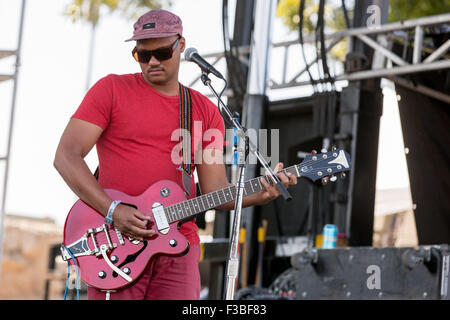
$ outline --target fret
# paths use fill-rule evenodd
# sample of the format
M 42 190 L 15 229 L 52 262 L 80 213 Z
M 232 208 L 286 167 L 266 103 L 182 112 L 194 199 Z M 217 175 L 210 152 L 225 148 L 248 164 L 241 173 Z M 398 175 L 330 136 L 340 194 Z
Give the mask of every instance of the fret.
M 177 213 L 176 206 L 171 206 L 172 210 L 172 214 L 174 218 L 174 221 L 178 220 L 177 217 Z
M 196 207 L 198 212 L 203 212 L 204 210 L 202 209 L 201 200 L 201 198 L 200 200 L 201 196 L 197 196 L 199 197 L 195 198 L 196 200 Z
M 169 223 L 171 223 L 172 222 L 171 215 L 169 211 L 170 211 L 169 207 L 165 207 L 167 208 L 164 208 L 164 212 Z
M 214 208 L 214 202 L 213 202 L 211 194 L 207 194 L 207 198 L 208 204 L 210 208 Z M 211 205 L 210 201 L 212 200 L 213 205 Z
M 223 203 L 227 203 L 228 202 L 227 199 L 225 192 L 225 189 L 221 189 L 224 199 Z
M 222 199 L 221 201 L 219 190 L 216 191 L 212 194 L 214 194 L 214 198 L 216 199 L 218 204 L 222 203 Z
M 264 187 L 261 182 L 260 178 L 257 179 L 259 184 L 260 190 L 263 190 L 264 188 Z
M 211 207 L 211 206 L 208 199 L 208 195 L 206 195 L 208 194 L 204 195 L 204 199 L 206 202 L 206 208 L 210 209 Z
M 198 201 L 195 197 L 193 200 L 192 198 L 192 202 L 194 210 L 194 214 L 196 214 L 202 211 L 200 210 L 199 206 Z
M 221 203 L 221 202 L 218 191 L 214 191 L 216 192 L 213 192 L 213 196 L 214 200 L 216 206 Z M 216 201 L 217 199 L 217 203 L 216 205 Z
M 184 219 L 184 218 L 186 214 L 187 208 L 186 209 L 186 204 L 187 203 L 183 202 L 181 203 L 180 204 L 181 208 L 182 208 L 181 212 L 180 216 L 181 215 L 180 219 Z
M 253 186 L 250 180 L 250 183 L 249 183 L 253 194 L 254 190 L 255 191 L 253 188 Z M 246 185 L 245 187 L 247 187 Z
M 197 213 L 201 212 L 203 210 L 201 210 L 199 205 L 198 202 L 198 198 L 194 198 L 190 200 L 192 200 L 192 203 L 194 208 L 194 212 Z
M 231 200 L 234 201 L 236 196 L 236 190 L 235 186 L 231 186 L 230 188 L 229 186 L 229 191 L 231 196 Z
M 172 212 L 173 220 L 175 221 L 177 220 L 176 213 L 176 205 L 171 205 L 170 207 Z
M 216 192 L 218 192 L 219 200 L 220 198 L 220 203 L 222 204 L 226 202 L 225 193 L 224 195 L 224 191 L 225 190 L 221 189 Z
M 178 220 L 177 215 L 177 213 L 176 206 L 172 206 L 172 210 L 174 219 L 174 221 Z
M 177 215 L 179 221 L 182 217 L 182 206 L 180 202 L 178 205 L 177 203 Z
M 262 190 L 259 178 L 256 178 L 251 180 L 251 183 L 253 186 L 254 191 L 257 192 Z M 259 186 L 258 184 L 259 181 Z
M 195 215 L 198 211 L 196 209 L 195 198 L 191 198 L 190 200 L 191 210 L 192 208 L 191 215 Z
M 233 193 L 231 191 L 231 187 L 225 188 L 229 191 L 226 192 L 227 198 L 227 202 L 229 202 L 233 200 L 234 200 Z
M 193 210 L 192 209 L 190 200 L 186 201 L 186 206 L 188 210 L 187 211 L 185 215 L 185 217 L 191 216 L 193 214 Z
M 201 200 L 203 207 L 203 211 L 206 211 L 208 208 L 207 204 L 206 206 L 204 201 L 205 197 L 203 194 L 200 198 L 201 198 Z
M 175 214 L 176 213 L 173 207 L 174 206 L 169 206 L 171 207 L 168 207 L 170 213 L 170 217 L 172 218 L 170 218 L 171 222 L 176 221 Z
M 186 215 L 184 215 L 186 216 L 184 217 L 193 215 L 193 211 L 191 205 L 192 204 L 190 199 L 184 203 L 186 203 L 186 206 L 188 210 L 186 213 L 188 214 Z

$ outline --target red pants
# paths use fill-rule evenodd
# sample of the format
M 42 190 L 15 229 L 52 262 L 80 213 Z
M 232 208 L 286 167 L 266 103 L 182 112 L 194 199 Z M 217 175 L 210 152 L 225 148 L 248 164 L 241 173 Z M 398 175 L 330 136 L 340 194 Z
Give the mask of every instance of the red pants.
M 171 256 L 163 255 L 153 258 L 139 278 L 130 286 L 115 291 L 110 293 L 110 300 L 198 300 L 200 295 L 200 277 L 198 265 L 200 256 L 200 243 L 191 245 L 187 254 L 183 256 Z M 88 300 L 105 300 L 106 293 L 93 287 L 88 287 Z

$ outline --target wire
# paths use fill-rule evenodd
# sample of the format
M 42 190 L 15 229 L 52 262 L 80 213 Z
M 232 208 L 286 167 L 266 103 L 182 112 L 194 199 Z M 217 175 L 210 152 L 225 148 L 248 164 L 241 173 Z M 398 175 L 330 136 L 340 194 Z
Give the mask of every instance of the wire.
M 72 261 L 73 260 L 76 272 L 76 288 L 77 300 L 80 300 L 79 297 L 80 284 L 79 269 L 75 258 L 71 251 L 65 246 L 63 245 L 61 246 L 68 252 L 71 257 Z M 68 271 L 66 285 L 64 296 L 64 300 L 66 300 L 66 299 L 68 288 L 70 273 L 70 265 L 69 261 L 67 261 L 68 265 Z
M 349 14 L 348 16 L 348 11 L 345 4 L 345 0 L 341 0 L 342 4 L 343 12 L 344 12 L 344 16 L 347 28 L 349 29 L 351 28 L 350 23 Z
M 71 263 L 67 262 L 67 274 L 66 285 L 64 295 L 64 300 L 66 300 L 68 289 L 69 284 L 70 272 L 70 264 Z
M 326 51 L 325 40 L 324 30 L 325 26 L 324 18 L 325 4 L 325 0 L 320 0 L 319 4 L 318 19 L 316 31 L 316 34 L 319 33 L 320 45 L 320 53 L 322 64 L 322 68 L 325 75 L 325 79 L 323 79 L 332 84 L 332 88 L 334 89 L 334 78 L 331 76 L 330 71 L 328 67 Z
M 305 64 L 306 70 L 308 74 L 315 93 L 317 92 L 317 87 L 316 82 L 313 78 L 311 73 L 309 69 L 308 63 L 306 59 L 306 56 L 304 48 L 303 29 L 304 13 L 304 9 L 306 0 L 301 0 L 299 8 L 299 15 L 300 19 L 299 24 L 299 40 L 301 48 L 302 56 Z
M 231 88 L 235 97 L 241 100 L 244 93 L 245 88 L 246 84 L 242 82 L 244 77 L 242 73 L 241 66 L 235 62 L 240 60 L 238 59 L 239 53 L 237 53 L 237 58 L 233 52 L 236 48 L 230 38 L 228 27 L 228 0 L 223 0 L 222 5 L 222 26 L 224 46 L 224 52 L 227 65 L 229 71 L 228 74 L 230 81 Z

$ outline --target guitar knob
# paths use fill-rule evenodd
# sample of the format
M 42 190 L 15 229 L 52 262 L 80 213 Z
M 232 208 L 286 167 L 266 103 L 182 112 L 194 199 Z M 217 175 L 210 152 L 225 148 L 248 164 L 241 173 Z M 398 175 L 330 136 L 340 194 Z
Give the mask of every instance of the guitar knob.
M 122 271 L 126 274 L 128 274 L 126 275 L 130 274 L 131 270 L 127 267 L 125 267 Z
M 322 185 L 325 185 L 323 186 L 327 185 L 328 181 L 329 181 L 329 177 L 325 177 L 321 179 Z
M 338 178 L 334 175 L 333 174 L 330 178 L 330 181 L 335 182 L 337 179 Z
M 106 272 L 102 270 L 103 271 L 99 271 L 98 273 L 98 277 L 101 279 L 107 278 L 106 277 Z
M 169 242 L 169 244 L 172 248 L 173 247 L 177 246 L 177 241 L 175 239 L 171 239 Z
M 341 174 L 341 179 L 345 179 L 346 177 L 346 173 L 345 172 L 341 172 L 340 176 Z

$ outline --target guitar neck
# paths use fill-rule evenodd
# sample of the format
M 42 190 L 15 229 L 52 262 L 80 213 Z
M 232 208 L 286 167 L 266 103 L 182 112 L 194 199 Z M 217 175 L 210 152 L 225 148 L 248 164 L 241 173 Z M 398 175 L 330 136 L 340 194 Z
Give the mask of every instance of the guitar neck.
M 200 213 L 219 206 L 226 203 L 236 200 L 236 185 L 229 185 L 231 186 L 209 193 L 169 206 L 164 209 L 169 223 L 183 220 Z M 264 190 L 264 187 L 260 180 L 261 176 L 247 181 L 244 184 L 243 195 L 247 196 L 260 191 Z M 282 170 L 286 173 L 291 173 L 299 177 L 300 176 L 295 165 Z M 271 184 L 272 182 L 269 177 L 265 176 L 266 181 Z

